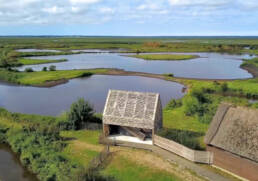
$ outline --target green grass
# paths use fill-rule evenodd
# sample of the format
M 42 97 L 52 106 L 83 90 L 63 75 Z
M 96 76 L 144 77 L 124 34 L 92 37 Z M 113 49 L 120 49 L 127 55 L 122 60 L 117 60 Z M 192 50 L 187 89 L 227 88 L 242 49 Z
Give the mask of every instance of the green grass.
M 116 179 L 120 181 L 133 181 L 131 180 L 138 181 L 158 181 L 156 180 L 163 181 L 177 181 L 182 180 L 162 170 L 152 169 L 151 166 L 141 165 L 138 164 L 132 161 L 125 157 L 121 156 L 114 158 L 112 161 L 103 172 L 104 175 L 112 176 Z
M 130 55 L 130 57 L 141 58 L 139 59 L 150 60 L 169 60 L 167 61 L 172 60 L 172 61 L 175 60 L 185 60 L 197 58 L 199 57 L 195 55 L 188 55 L 172 54 L 140 54 L 138 55 Z
M 205 145 L 203 141 L 204 137 L 209 125 L 204 123 L 202 123 L 199 121 L 197 116 L 188 116 L 184 114 L 184 109 L 183 107 L 179 107 L 171 110 L 164 110 L 163 113 L 163 124 L 164 128 L 171 130 L 175 130 L 189 132 L 195 133 L 196 135 L 194 139 L 196 139 L 198 140 L 200 149 L 205 149 Z
M 40 64 L 55 63 L 65 62 L 68 60 L 66 59 L 51 60 L 37 59 L 29 59 L 21 58 L 23 59 L 19 59 L 18 62 L 19 64 L 26 65 L 33 65 Z
M 244 59 L 244 61 L 241 66 L 250 65 L 252 65 L 258 68 L 258 57 L 256 57 L 252 59 Z
M 68 146 L 64 149 L 63 154 L 65 156 L 74 162 L 80 165 L 82 165 L 86 168 L 88 167 L 92 159 L 94 159 L 100 152 L 102 148 L 102 147 L 98 142 L 99 137 L 101 133 L 100 130 L 93 131 L 91 130 L 82 130 L 80 131 L 62 131 L 61 134 L 62 137 L 68 139 L 67 144 L 68 142 Z
M 61 132 L 61 136 L 65 138 L 71 138 L 76 139 L 80 141 L 89 143 L 93 145 L 97 145 L 99 144 L 98 141 L 99 137 L 101 133 L 101 131 L 99 130 L 90 130 L 84 131 L 86 130 L 83 130 L 79 131 L 65 131 Z
M 87 76 L 98 73 L 105 73 L 109 70 L 105 69 L 98 69 L 78 70 L 70 70 L 50 71 L 30 72 L 13 72 L 5 70 L 0 70 L 0 80 L 2 80 L 6 81 L 23 85 L 29 85 L 38 86 L 43 85 L 48 82 L 51 81 L 56 81 L 64 79 L 70 79 L 80 77 Z

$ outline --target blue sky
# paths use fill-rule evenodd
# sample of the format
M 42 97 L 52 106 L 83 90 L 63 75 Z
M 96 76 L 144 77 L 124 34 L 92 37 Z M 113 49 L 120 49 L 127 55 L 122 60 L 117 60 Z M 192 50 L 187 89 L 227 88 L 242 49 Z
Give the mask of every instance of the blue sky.
M 133 36 L 160 36 L 205 35 L 238 35 L 242 36 L 249 35 L 258 35 L 258 0 L 0 0 L 0 35 L 110 35 Z

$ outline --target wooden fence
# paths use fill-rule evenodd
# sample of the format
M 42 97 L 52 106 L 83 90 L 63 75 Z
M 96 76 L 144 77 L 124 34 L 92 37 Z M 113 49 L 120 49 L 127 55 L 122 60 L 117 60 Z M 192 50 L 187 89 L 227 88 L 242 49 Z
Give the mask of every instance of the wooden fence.
M 176 154 L 189 160 L 195 162 L 199 163 L 212 164 L 213 162 L 213 153 L 208 151 L 198 151 L 190 149 L 180 144 L 162 137 L 155 135 L 154 134 L 153 140 L 153 144 L 166 150 Z

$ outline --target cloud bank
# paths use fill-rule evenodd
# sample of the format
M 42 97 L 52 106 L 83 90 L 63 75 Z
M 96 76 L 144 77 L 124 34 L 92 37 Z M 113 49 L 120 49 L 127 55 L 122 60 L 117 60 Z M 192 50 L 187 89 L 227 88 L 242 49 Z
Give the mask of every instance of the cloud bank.
M 236 28 L 240 31 L 244 27 L 237 27 L 237 23 L 240 26 L 252 26 L 257 27 L 258 9 L 258 5 L 257 0 L 218 0 L 214 1 L 208 0 L 160 0 L 156 1 L 148 0 L 66 0 L 7 0 L 0 0 L 0 27 L 17 26 L 23 26 L 27 25 L 32 26 L 49 26 L 58 24 L 67 25 L 82 25 L 86 26 L 106 24 L 119 26 L 119 24 L 144 25 L 149 28 L 151 23 L 156 26 L 168 24 L 171 28 L 174 25 L 181 29 L 187 28 L 187 26 L 182 25 L 182 22 L 194 26 L 203 26 L 205 29 L 205 23 L 209 24 L 209 33 L 212 30 L 217 31 L 216 28 L 231 23 L 232 28 Z M 243 31 L 248 31 L 244 29 Z

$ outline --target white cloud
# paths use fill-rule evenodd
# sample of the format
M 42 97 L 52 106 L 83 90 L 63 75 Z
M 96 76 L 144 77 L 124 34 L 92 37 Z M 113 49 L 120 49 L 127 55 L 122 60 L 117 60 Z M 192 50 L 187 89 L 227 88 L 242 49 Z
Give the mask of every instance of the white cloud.
M 222 5 L 227 3 L 231 1 L 232 0 L 213 0 L 215 1 L 211 0 L 168 0 L 168 2 L 169 2 L 171 6 L 188 6 L 201 5 L 205 6 L 216 5 L 214 6 L 218 5 Z
M 110 21 L 123 22 L 168 23 L 177 20 L 190 22 L 193 19 L 201 19 L 208 21 L 224 20 L 233 17 L 232 19 L 238 19 L 238 17 L 247 17 L 248 20 L 253 17 L 257 17 L 258 5 L 257 0 L 194 0 L 160 0 L 156 1 L 150 0 L 110 0 L 106 1 L 100 0 L 0 0 L 0 25 L 19 24 L 52 24 L 56 23 L 65 24 L 84 24 L 109 22 Z
M 73 4 L 93 4 L 98 2 L 101 0 L 68 0 Z
M 73 13 L 78 13 L 80 10 L 80 8 L 78 7 L 73 6 L 72 5 L 71 10 Z
M 99 9 L 100 12 L 106 14 L 112 14 L 116 11 L 114 9 L 107 7 L 103 7 Z
M 62 8 L 56 7 L 58 6 L 52 6 L 54 7 L 47 8 L 43 8 L 43 11 L 48 13 L 51 14 L 59 14 L 64 12 L 64 9 Z

